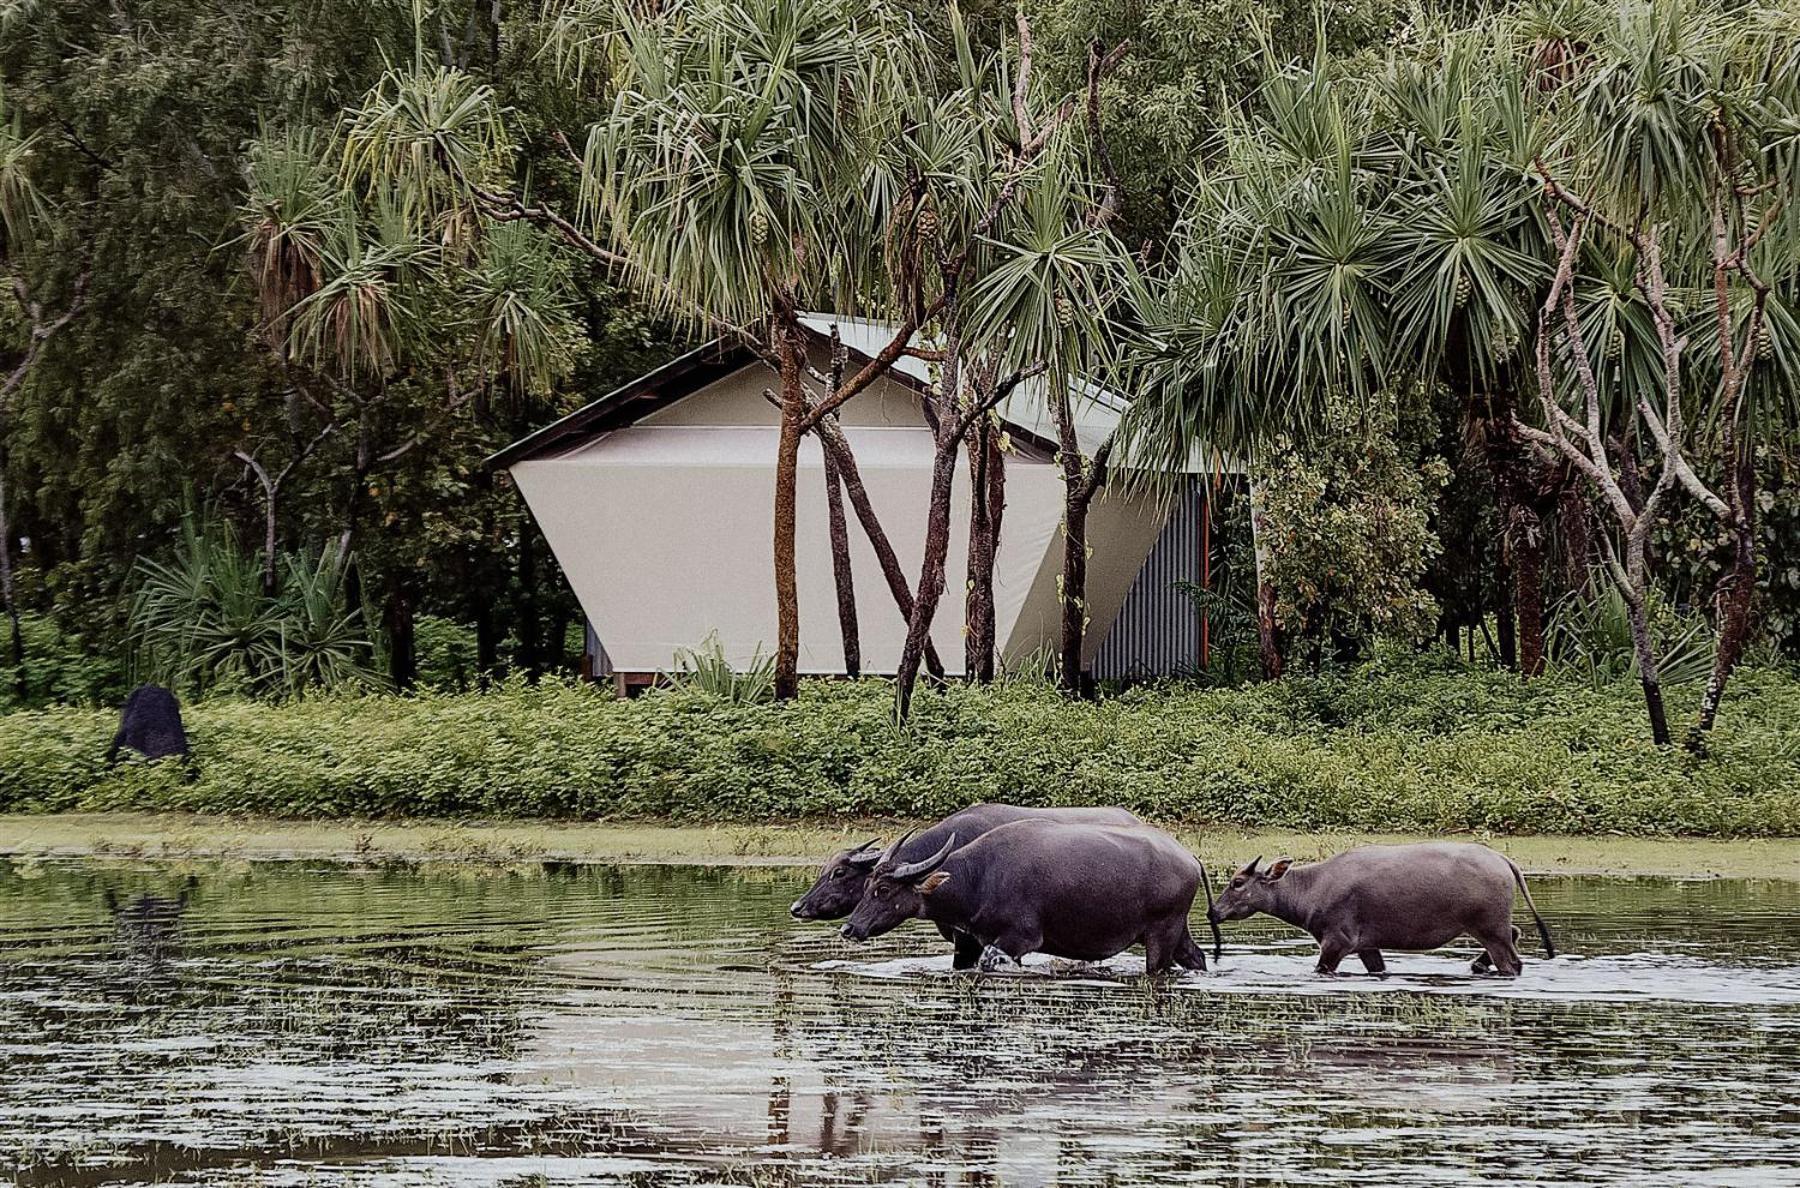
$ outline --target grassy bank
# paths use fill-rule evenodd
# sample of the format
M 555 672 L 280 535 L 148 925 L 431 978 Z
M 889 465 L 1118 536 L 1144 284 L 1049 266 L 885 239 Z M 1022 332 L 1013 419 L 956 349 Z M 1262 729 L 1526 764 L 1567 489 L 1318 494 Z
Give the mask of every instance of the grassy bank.
M 557 821 L 462 822 L 450 821 L 315 821 L 173 813 L 0 814 L 0 859 L 96 858 L 179 862 L 190 860 L 316 860 L 371 863 L 441 863 L 509 870 L 549 861 L 811 866 L 837 850 L 873 837 L 891 837 L 918 820 L 869 820 L 697 826 Z M 1759 878 L 1800 881 L 1800 848 L 1785 839 L 1718 839 L 1524 836 L 1481 838 L 1507 853 L 1530 873 Z M 1167 824 L 1215 872 L 1258 855 L 1315 859 L 1361 844 L 1419 840 L 1422 835 L 1239 829 Z
M 1800 680 L 1773 672 L 1746 673 L 1736 684 L 1706 758 L 1651 747 L 1635 690 L 1543 680 L 1526 685 L 1505 674 L 1425 669 L 1413 664 L 1234 690 L 1146 689 L 1096 704 L 1073 704 L 1038 686 L 951 690 L 921 696 L 913 724 L 892 726 L 884 684 L 813 683 L 794 705 L 732 706 L 696 693 L 665 693 L 623 703 L 590 688 L 554 684 L 479 695 L 321 699 L 285 705 L 213 701 L 187 709 L 200 774 L 190 781 L 175 764 L 103 766 L 102 755 L 116 720 L 111 712 L 69 708 L 0 716 L 0 811 L 163 810 L 303 817 L 657 819 L 683 823 L 757 823 L 771 820 L 933 817 L 983 798 L 1047 804 L 1119 803 L 1160 820 L 1258 829 L 1792 837 L 1800 834 Z M 1685 718 L 1693 694 L 1675 696 L 1673 713 Z

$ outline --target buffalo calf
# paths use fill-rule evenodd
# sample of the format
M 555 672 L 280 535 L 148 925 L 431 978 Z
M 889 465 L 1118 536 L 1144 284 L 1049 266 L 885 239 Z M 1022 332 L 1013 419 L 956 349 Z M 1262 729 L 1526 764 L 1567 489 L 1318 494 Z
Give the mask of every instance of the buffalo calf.
M 1463 842 L 1361 847 L 1314 864 L 1294 865 L 1285 857 L 1260 870 L 1260 857 L 1236 872 L 1208 915 L 1214 920 L 1241 920 L 1261 911 L 1306 931 L 1320 943 L 1317 972 L 1334 975 L 1343 958 L 1354 953 L 1371 974 L 1385 973 L 1382 950 L 1423 951 L 1437 948 L 1465 934 L 1474 938 L 1486 950 L 1474 963 L 1474 972 L 1517 976 L 1523 965 L 1517 946 L 1520 931 L 1511 924 L 1515 886 L 1531 910 L 1548 956 L 1555 957 L 1553 942 L 1515 863 L 1486 846 Z

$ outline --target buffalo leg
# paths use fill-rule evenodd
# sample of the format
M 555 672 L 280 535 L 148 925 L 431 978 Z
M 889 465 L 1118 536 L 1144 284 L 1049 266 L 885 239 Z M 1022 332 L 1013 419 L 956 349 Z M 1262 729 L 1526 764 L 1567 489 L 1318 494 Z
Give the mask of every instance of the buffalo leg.
M 1517 977 L 1523 969 L 1523 962 L 1515 946 L 1515 939 L 1518 935 L 1518 929 L 1509 927 L 1506 933 L 1493 937 L 1478 937 L 1485 951 L 1472 965 L 1472 970 L 1477 973 L 1488 973 L 1490 968 L 1503 977 Z
M 1385 976 L 1387 972 L 1384 957 L 1378 949 L 1366 949 L 1358 952 L 1358 956 L 1368 973 L 1379 976 Z
M 1146 958 L 1146 974 L 1153 976 L 1167 973 L 1181 956 L 1184 937 L 1176 930 L 1165 926 L 1147 932 L 1143 940 Z
M 1190 970 L 1204 971 L 1208 968 L 1206 954 L 1194 941 L 1184 920 L 1180 936 L 1180 945 L 1175 958 L 1177 963 Z
M 1154 975 L 1166 973 L 1178 964 L 1189 969 L 1202 970 L 1206 969 L 1205 958 L 1192 941 L 1185 918 L 1168 922 L 1149 931 L 1144 938 L 1147 974 Z
M 1328 976 L 1336 976 L 1339 964 L 1350 951 L 1350 947 L 1338 938 L 1328 937 L 1322 940 L 1315 972 Z
M 975 968 L 982 958 L 983 946 L 979 941 L 965 933 L 958 932 L 952 937 L 955 948 L 953 962 L 953 968 L 960 971 Z
M 987 973 L 1005 967 L 1009 958 L 1011 964 L 1018 965 L 1025 955 L 1038 949 L 1042 941 L 1041 934 L 1014 931 L 999 936 L 981 953 L 980 968 Z
M 1482 949 L 1480 958 L 1476 958 L 1470 968 L 1477 974 L 1484 974 L 1494 967 L 1494 959 L 1487 954 L 1487 949 Z M 1519 929 L 1512 929 L 1512 950 L 1519 951 Z

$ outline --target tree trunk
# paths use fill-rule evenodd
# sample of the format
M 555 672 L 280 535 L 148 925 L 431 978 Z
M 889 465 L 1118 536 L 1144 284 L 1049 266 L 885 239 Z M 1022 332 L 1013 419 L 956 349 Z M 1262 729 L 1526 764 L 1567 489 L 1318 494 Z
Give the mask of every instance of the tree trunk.
M 1086 621 L 1085 588 L 1087 569 L 1087 519 L 1090 501 L 1077 489 L 1068 492 L 1065 503 L 1062 610 L 1060 629 L 1060 683 L 1065 691 L 1080 694 L 1084 689 L 1082 659 Z
M 1514 568 L 1507 549 L 1503 547 L 1500 551 L 1495 574 L 1495 588 L 1497 595 L 1493 601 L 1498 640 L 1497 649 L 1501 665 L 1516 672 L 1519 668 Z
M 1651 641 L 1645 602 L 1641 593 L 1634 594 L 1628 593 L 1625 599 L 1630 631 L 1654 741 L 1659 746 L 1667 746 L 1671 740 L 1660 684 L 1659 664 Z
M 853 678 L 861 675 L 860 637 L 848 534 L 840 477 L 831 449 L 822 448 L 831 552 L 846 675 Z
M 798 694 L 798 655 L 800 636 L 796 533 L 798 450 L 805 412 L 802 373 L 803 348 L 795 332 L 784 327 L 779 341 L 781 422 L 775 477 L 773 544 L 775 589 L 778 621 L 773 694 L 779 700 L 790 700 Z
M 951 501 L 958 443 L 952 439 L 948 444 L 940 443 L 935 455 L 931 482 L 924 554 L 916 597 L 896 676 L 896 716 L 904 722 L 910 713 L 910 701 L 924 649 L 945 583 L 945 564 L 948 551 Z
M 1259 484 L 1252 478 L 1249 487 L 1253 549 L 1256 575 L 1256 611 L 1260 661 L 1265 680 L 1279 679 L 1282 674 L 1283 664 L 1276 613 L 1276 593 L 1271 577 L 1272 557 L 1268 546 L 1264 507 Z
M 534 525 L 528 521 L 521 525 L 519 549 L 518 578 L 520 586 L 518 631 L 519 637 L 518 663 L 530 680 L 535 681 L 541 673 L 540 649 L 541 635 L 537 592 L 537 568 Z
M 890 540 L 881 525 L 863 483 L 854 456 L 834 415 L 821 418 L 816 428 L 823 447 L 832 457 L 852 508 L 875 553 L 883 575 L 903 619 L 910 622 L 914 605 L 912 591 Z M 925 668 L 934 678 L 943 679 L 944 671 L 934 645 L 927 641 L 924 656 Z
M 994 679 L 999 661 L 996 613 L 992 582 L 992 567 L 997 561 L 1001 544 L 1006 496 L 1005 492 L 1006 466 L 999 433 L 993 430 L 989 435 L 990 458 L 986 473 L 988 505 L 989 568 L 981 629 L 987 642 L 984 650 L 985 668 L 981 678 L 986 683 Z
M 1546 656 L 1543 575 L 1546 548 L 1536 515 L 1527 509 L 1512 509 L 1517 530 L 1510 532 L 1508 545 L 1513 555 L 1513 601 L 1518 621 L 1518 670 L 1524 680 L 1540 676 L 1545 672 Z
M 403 582 L 396 582 L 389 591 L 384 610 L 384 626 L 389 642 L 390 677 L 395 691 L 406 692 L 415 686 L 417 674 L 412 598 L 410 591 Z
M 998 538 L 999 517 L 1003 504 L 1004 465 L 993 426 L 983 417 L 970 432 L 969 445 L 971 480 L 968 593 L 966 603 L 966 640 L 965 659 L 966 679 L 977 684 L 992 682 L 995 669 L 996 629 L 993 584 Z
M 1715 593 L 1715 614 L 1718 622 L 1715 661 L 1701 704 L 1698 719 L 1685 744 L 1696 753 L 1704 749 L 1704 737 L 1713 727 L 1726 685 L 1741 657 L 1747 640 L 1756 582 L 1755 462 L 1744 449 L 1732 465 L 1732 562 L 1719 581 Z
M 3 598 L 9 630 L 9 647 L 11 666 L 15 668 L 19 694 L 25 693 L 25 677 L 23 668 L 24 646 L 20 616 L 17 604 L 12 555 L 12 530 L 8 514 L 6 488 L 7 451 L 0 445 L 0 594 Z
M 265 490 L 265 521 L 262 587 L 264 597 L 272 599 L 276 593 L 278 580 L 277 573 L 277 491 L 272 487 Z
M 1091 502 L 1105 480 L 1107 454 L 1111 447 L 1110 439 L 1097 450 L 1090 473 L 1079 446 L 1067 386 L 1051 380 L 1055 390 L 1050 403 L 1058 434 L 1058 453 L 1065 492 L 1063 580 L 1061 594 L 1062 608 L 1059 647 L 1059 682 L 1063 690 L 1080 695 L 1088 689 L 1082 666 L 1086 626 L 1087 520 Z
M 1561 485 L 1558 495 L 1557 519 L 1563 548 L 1563 588 L 1586 599 L 1592 595 L 1592 579 L 1591 564 L 1593 551 L 1592 528 L 1593 513 L 1579 476 L 1571 474 Z

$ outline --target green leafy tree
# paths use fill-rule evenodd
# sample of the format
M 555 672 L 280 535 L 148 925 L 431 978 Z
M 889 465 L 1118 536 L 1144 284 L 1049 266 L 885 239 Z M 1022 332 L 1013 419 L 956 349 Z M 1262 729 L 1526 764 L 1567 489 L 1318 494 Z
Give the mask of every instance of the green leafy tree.
M 574 76 L 605 94 L 604 115 L 589 122 L 578 152 L 556 132 L 574 165 L 572 206 L 558 208 L 527 194 L 507 171 L 514 149 L 491 92 L 452 69 L 415 67 L 390 75 L 365 104 L 348 135 L 350 167 L 376 185 L 406 184 L 439 210 L 538 223 L 620 277 L 661 312 L 693 328 L 753 345 L 775 371 L 781 416 L 773 531 L 778 629 L 775 682 L 778 697 L 795 694 L 800 625 L 795 557 L 795 489 L 799 438 L 888 368 L 919 325 L 910 315 L 878 358 L 818 400 L 808 399 L 809 346 L 798 315 L 811 305 L 853 309 L 880 254 L 880 230 L 900 191 L 883 146 L 898 134 L 898 98 L 917 88 L 918 43 L 899 19 L 855 4 L 783 2 L 755 8 L 693 2 L 650 11 L 586 4 L 570 6 L 547 31 L 544 46 Z
M 1372 414 L 1347 401 L 1333 401 L 1327 411 L 1331 427 L 1306 450 L 1291 448 L 1273 451 L 1260 476 L 1268 556 L 1267 580 L 1274 586 L 1276 618 L 1289 639 L 1308 648 L 1314 668 L 1326 650 L 1341 661 L 1359 657 L 1377 637 L 1418 642 L 1434 632 L 1439 609 L 1421 583 L 1440 546 L 1430 522 L 1435 495 L 1449 478 L 1448 468 L 1435 456 L 1421 463 L 1402 456 L 1397 422 L 1403 406 L 1418 394 L 1383 393 L 1372 402 Z

